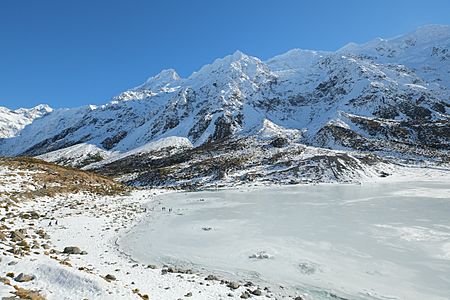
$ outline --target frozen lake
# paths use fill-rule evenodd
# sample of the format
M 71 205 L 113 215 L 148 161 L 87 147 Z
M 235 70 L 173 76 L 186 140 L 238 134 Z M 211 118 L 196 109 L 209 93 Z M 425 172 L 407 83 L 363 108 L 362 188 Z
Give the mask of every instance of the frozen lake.
M 161 205 L 156 207 L 151 217 L 136 227 L 119 241 L 121 248 L 143 263 L 157 262 L 202 268 L 242 278 L 280 285 L 308 293 L 312 299 L 328 299 L 330 293 L 346 299 L 405 299 L 409 300 L 438 299 L 450 299 L 450 182 L 404 182 L 388 184 L 296 186 L 252 189 L 248 188 L 210 192 L 172 193 L 160 197 Z M 172 212 L 161 210 L 161 206 L 172 208 Z

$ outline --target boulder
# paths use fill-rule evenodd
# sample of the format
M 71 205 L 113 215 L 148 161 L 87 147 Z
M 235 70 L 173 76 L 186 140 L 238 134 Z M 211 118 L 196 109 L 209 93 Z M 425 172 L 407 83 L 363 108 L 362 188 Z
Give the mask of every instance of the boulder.
M 63 251 L 63 253 L 68 254 L 81 254 L 81 251 L 79 247 L 71 246 L 69 247 L 65 247 Z
M 11 231 L 11 233 L 10 238 L 15 242 L 19 242 L 25 239 L 25 236 L 23 232 L 22 234 L 22 232 L 18 230 L 13 230 L 15 231 Z
M 27 275 L 23 273 L 21 273 L 16 277 L 13 279 L 17 282 L 27 282 L 31 281 L 35 279 L 35 276 L 33 275 Z
M 35 211 L 31 211 L 29 212 L 31 219 L 39 219 L 40 217 L 40 215 Z
M 240 284 L 236 282 L 230 282 L 227 284 L 227 288 L 228 287 L 231 289 L 238 289 L 240 286 Z
M 109 274 L 108 273 L 105 277 L 106 280 L 109 281 L 115 281 L 116 279 L 117 278 L 113 275 Z
M 213 281 L 217 281 L 219 280 L 218 277 L 217 277 L 214 275 L 209 275 L 204 279 L 206 280 Z
M 251 294 L 257 296 L 261 296 L 262 294 L 261 290 L 259 289 L 257 289 L 253 291 L 252 290 Z

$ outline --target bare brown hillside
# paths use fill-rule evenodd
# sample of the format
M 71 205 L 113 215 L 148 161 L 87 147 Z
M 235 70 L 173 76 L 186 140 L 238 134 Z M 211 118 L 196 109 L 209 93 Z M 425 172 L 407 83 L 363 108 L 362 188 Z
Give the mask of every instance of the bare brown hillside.
M 7 198 L 14 201 L 46 196 L 52 197 L 58 194 L 71 193 L 77 193 L 81 192 L 99 195 L 114 195 L 126 192 L 127 187 L 107 177 L 99 175 L 94 173 L 68 167 L 65 167 L 33 158 L 23 157 L 18 157 L 14 158 L 0 158 L 0 198 Z

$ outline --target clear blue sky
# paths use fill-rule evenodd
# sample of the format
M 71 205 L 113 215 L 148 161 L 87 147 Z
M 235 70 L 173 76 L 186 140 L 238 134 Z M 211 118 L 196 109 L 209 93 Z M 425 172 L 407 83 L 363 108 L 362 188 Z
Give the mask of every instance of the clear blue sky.
M 293 48 L 336 50 L 351 41 L 364 42 L 378 36 L 389 37 L 410 31 L 423 24 L 450 24 L 450 1 L 446 0 L 321 0 L 189 0 L 162 0 L 158 1 L 130 0 L 0 0 L 0 105 L 12 108 L 33 106 L 39 103 L 47 103 L 54 107 L 70 107 L 88 104 L 102 104 L 118 93 L 141 83 L 164 68 L 175 68 L 181 76 L 187 76 L 203 65 L 237 50 L 265 59 Z

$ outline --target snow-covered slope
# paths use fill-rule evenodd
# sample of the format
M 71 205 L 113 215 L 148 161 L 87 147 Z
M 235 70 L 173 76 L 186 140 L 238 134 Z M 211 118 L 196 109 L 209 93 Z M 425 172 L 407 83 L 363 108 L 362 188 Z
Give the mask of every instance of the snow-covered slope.
M 35 107 L 30 109 L 21 108 L 16 110 L 11 110 L 4 107 L 0 107 L 0 138 L 8 138 L 14 136 L 27 125 L 31 123 L 36 119 L 41 117 L 46 114 L 50 113 L 52 110 L 49 106 L 45 105 L 39 105 Z
M 113 153 L 102 149 L 93 145 L 89 144 L 81 143 L 69 147 L 46 153 L 36 157 L 36 158 L 55 163 L 67 166 L 78 167 L 80 168 L 87 165 L 92 164 L 96 162 L 104 160 L 115 154 Z
M 112 164 L 117 161 L 124 159 L 128 157 L 139 157 L 144 156 L 148 157 L 157 158 L 173 155 L 175 153 L 181 152 L 185 150 L 190 149 L 193 147 L 191 142 L 187 138 L 179 137 L 166 137 L 149 143 L 129 151 L 112 155 L 107 159 L 101 160 L 98 162 L 89 164 L 85 166 L 88 169 L 93 169 L 101 167 L 107 164 Z
M 342 48 L 337 52 L 345 54 L 355 55 L 368 58 L 378 63 L 387 64 L 403 64 L 423 78 L 429 83 L 436 83 L 448 88 L 450 83 L 450 50 L 449 46 L 450 26 L 442 25 L 426 25 L 418 28 L 416 31 L 390 39 L 375 39 L 365 44 L 359 45 L 351 43 Z
M 171 137 L 185 138 L 198 150 L 207 145 L 235 140 L 250 139 L 248 145 L 265 146 L 268 139 L 285 139 L 290 143 L 343 151 L 364 151 L 384 157 L 400 156 L 404 158 L 447 161 L 450 142 L 450 30 L 449 26 L 430 25 L 396 38 L 375 40 L 362 45 L 350 44 L 335 52 L 326 52 L 295 49 L 265 61 L 238 51 L 203 67 L 187 78 L 182 78 L 173 70 L 164 70 L 141 85 L 116 96 L 107 105 L 55 111 L 29 125 L 15 138 L 0 140 L 0 155 L 39 155 L 82 143 L 92 145 L 102 150 L 122 153 L 117 161 L 122 161 L 126 155 L 141 159 L 143 155 L 136 155 L 133 150 L 159 140 Z

